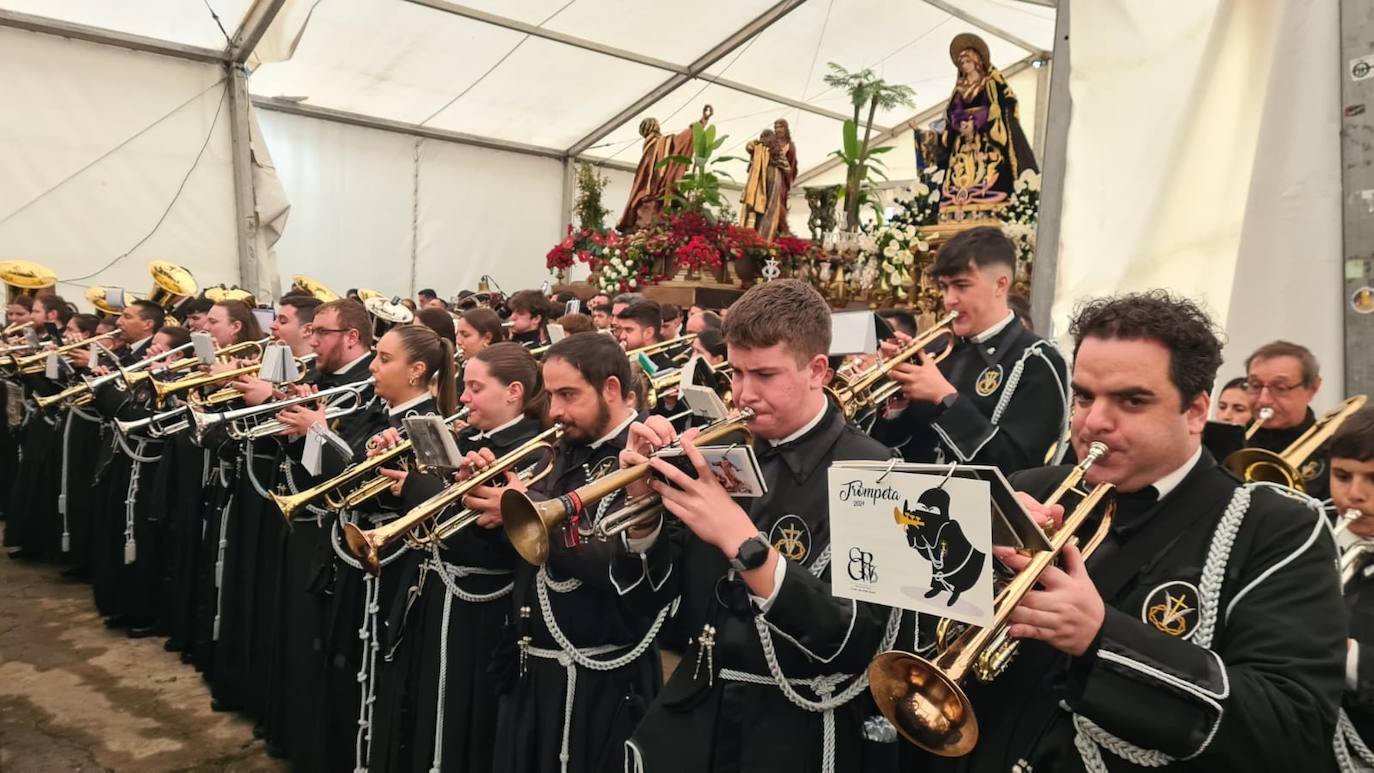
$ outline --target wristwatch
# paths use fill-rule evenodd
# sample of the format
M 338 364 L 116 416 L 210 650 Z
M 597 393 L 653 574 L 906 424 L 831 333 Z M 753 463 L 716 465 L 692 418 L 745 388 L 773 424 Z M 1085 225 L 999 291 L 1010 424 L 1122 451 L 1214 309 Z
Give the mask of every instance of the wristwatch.
M 736 556 L 729 560 L 731 568 L 737 572 L 741 572 L 762 567 L 766 561 L 771 548 L 765 536 L 760 532 L 745 540 L 738 549 Z
M 958 398 L 958 392 L 954 392 L 944 396 L 939 402 L 941 413 L 948 410 L 955 402 Z

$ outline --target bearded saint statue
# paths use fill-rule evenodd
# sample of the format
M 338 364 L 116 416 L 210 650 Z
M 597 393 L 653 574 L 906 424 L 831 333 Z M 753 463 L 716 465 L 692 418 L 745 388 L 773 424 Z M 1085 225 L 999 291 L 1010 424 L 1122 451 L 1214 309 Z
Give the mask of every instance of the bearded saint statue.
M 643 139 L 642 156 L 637 168 L 628 200 L 617 227 L 620 232 L 629 233 L 649 225 L 662 212 L 665 194 L 673 189 L 686 172 L 686 165 L 672 162 L 659 166 L 660 162 L 671 156 L 681 156 L 689 158 L 693 156 L 693 136 L 692 125 L 670 137 L 663 134 L 657 119 L 647 118 L 640 122 L 639 133 Z M 699 125 L 705 127 L 713 114 L 713 108 L 707 104 L 703 109 Z

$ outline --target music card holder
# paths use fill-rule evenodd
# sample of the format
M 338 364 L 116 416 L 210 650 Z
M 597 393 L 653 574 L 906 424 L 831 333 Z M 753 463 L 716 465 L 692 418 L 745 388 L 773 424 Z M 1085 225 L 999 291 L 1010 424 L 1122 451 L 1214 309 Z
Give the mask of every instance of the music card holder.
M 551 344 L 557 343 L 565 337 L 566 333 L 564 328 L 561 324 L 555 323 L 548 323 L 546 328 L 549 338 Z
M 322 424 L 316 423 L 311 426 L 307 432 L 303 449 L 301 463 L 308 473 L 313 476 L 320 476 L 323 466 L 323 452 L 326 445 L 333 445 L 337 452 L 346 458 L 352 457 L 352 451 L 349 445 L 341 438 Z
M 24 328 L 24 334 L 25 342 L 31 347 L 37 348 L 42 343 L 38 333 L 34 327 Z
M 828 355 L 874 354 L 878 349 L 878 322 L 875 314 L 868 310 L 833 312 L 831 319 L 832 331 L 832 340 Z
M 277 384 L 295 381 L 300 375 L 291 348 L 284 344 L 271 344 L 265 348 L 259 373 L 259 378 Z
M 114 287 L 107 287 L 105 291 L 105 301 L 111 308 L 118 309 L 124 309 L 127 305 L 125 292 L 122 288 Z
M 698 449 L 718 480 L 730 496 L 740 498 L 755 498 L 763 496 L 768 490 L 752 446 L 744 443 L 729 445 L 705 446 Z M 664 459 L 695 478 L 697 474 L 680 447 L 671 447 L 660 451 L 654 456 Z
M 989 485 L 991 500 L 992 528 L 991 536 L 993 545 L 1035 551 L 1050 550 L 1050 543 L 1040 526 L 1018 500 L 1010 483 L 996 467 L 984 465 L 947 465 L 879 462 L 875 461 L 846 461 L 833 463 L 832 467 L 837 467 L 949 476 L 986 481 Z
M 579 299 L 574 298 L 565 304 L 565 314 L 570 314 L 581 313 L 582 301 Z
M 434 415 L 408 417 L 403 420 L 406 436 L 410 440 L 417 463 L 422 468 L 454 470 L 462 466 L 463 456 L 457 447 L 453 433 L 442 417 Z
M 215 353 L 216 349 L 213 339 L 210 335 L 211 334 L 201 331 L 191 333 L 191 341 L 196 358 L 203 364 L 208 365 L 213 365 L 216 361 Z
M 61 370 L 62 358 L 55 352 L 50 352 L 46 358 L 45 363 L 45 377 L 49 380 L 55 380 L 59 378 L 61 374 Z
M 275 311 L 270 307 L 261 307 L 252 309 L 253 314 L 257 319 L 262 330 L 270 330 L 276 316 Z
M 652 376 L 657 374 L 660 368 L 654 364 L 651 358 L 642 352 L 637 355 L 636 361 L 644 371 L 646 375 Z

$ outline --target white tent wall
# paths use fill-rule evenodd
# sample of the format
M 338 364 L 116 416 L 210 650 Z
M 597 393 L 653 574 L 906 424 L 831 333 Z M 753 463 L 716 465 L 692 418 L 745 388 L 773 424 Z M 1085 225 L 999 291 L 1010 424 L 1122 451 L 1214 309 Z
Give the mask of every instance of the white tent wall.
M 549 276 L 542 258 L 558 239 L 562 193 L 562 165 L 555 160 L 493 150 L 260 109 L 256 113 L 292 207 L 289 224 L 276 250 L 285 288 L 293 274 L 307 274 L 328 282 L 337 293 L 352 287 L 368 287 L 390 294 L 412 295 L 417 288 L 433 287 L 446 296 L 476 285 L 481 274 L 491 274 L 506 291 L 537 285 Z
M 57 292 L 88 310 L 81 292 L 87 285 L 113 285 L 143 295 L 152 285 L 147 262 L 160 258 L 185 265 L 202 285 L 237 281 L 238 271 L 227 100 L 221 67 L 4 27 L 0 32 L 0 103 L 4 106 L 0 132 L 0 258 L 35 260 L 77 283 L 60 282 Z
M 1231 335 L 1222 376 L 1241 375 L 1243 357 L 1255 345 L 1284 335 L 1311 347 L 1323 364 L 1327 379 L 1317 407 L 1332 404 L 1342 383 L 1339 256 L 1340 252 L 1338 90 L 1333 54 L 1339 46 L 1335 4 L 1318 0 L 1169 0 L 1149 5 L 1126 0 L 1075 0 L 1070 16 L 1074 34 L 1070 80 L 1073 110 L 1069 133 L 1053 323 L 1061 336 L 1074 303 L 1086 297 L 1162 286 L 1204 302 Z

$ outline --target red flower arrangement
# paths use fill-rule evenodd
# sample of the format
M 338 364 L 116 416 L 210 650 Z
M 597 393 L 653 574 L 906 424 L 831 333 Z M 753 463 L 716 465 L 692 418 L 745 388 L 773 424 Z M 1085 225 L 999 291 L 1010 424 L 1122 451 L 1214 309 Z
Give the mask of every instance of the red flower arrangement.
M 606 254 L 608 248 L 618 246 L 621 240 L 615 232 L 586 228 L 575 231 L 569 224 L 567 237 L 546 254 L 546 265 L 551 270 L 565 270 L 573 266 L 575 262 L 580 262 L 593 266 Z
M 674 250 L 673 256 L 678 265 L 685 266 L 691 269 L 715 270 L 722 265 L 721 249 L 704 236 L 698 235 L 690 238 Z

